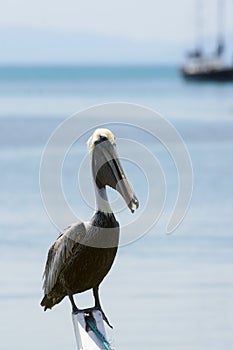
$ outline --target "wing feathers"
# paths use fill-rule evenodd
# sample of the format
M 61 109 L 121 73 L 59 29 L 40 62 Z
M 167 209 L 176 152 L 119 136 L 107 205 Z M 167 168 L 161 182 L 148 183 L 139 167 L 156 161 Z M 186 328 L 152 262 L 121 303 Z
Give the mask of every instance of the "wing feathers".
M 48 255 L 44 273 L 43 277 L 44 281 L 43 288 L 46 295 L 51 292 L 56 283 L 60 273 L 63 269 L 67 261 L 72 256 L 72 252 L 75 246 L 78 250 L 78 244 L 84 239 L 86 232 L 85 225 L 82 223 L 73 224 L 66 228 L 51 247 L 48 253 Z

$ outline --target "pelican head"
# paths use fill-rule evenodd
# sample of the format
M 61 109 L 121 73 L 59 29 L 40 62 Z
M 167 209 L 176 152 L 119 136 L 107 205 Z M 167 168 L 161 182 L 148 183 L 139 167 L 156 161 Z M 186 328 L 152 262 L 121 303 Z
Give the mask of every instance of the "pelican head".
M 101 128 L 94 131 L 93 135 L 91 137 L 88 142 L 89 148 L 91 154 L 92 162 L 92 169 L 94 180 L 98 189 L 101 189 L 109 186 L 118 191 L 125 201 L 128 207 L 132 213 L 138 208 L 139 204 L 138 200 L 133 191 L 126 177 L 118 157 L 116 149 L 115 137 L 110 130 Z

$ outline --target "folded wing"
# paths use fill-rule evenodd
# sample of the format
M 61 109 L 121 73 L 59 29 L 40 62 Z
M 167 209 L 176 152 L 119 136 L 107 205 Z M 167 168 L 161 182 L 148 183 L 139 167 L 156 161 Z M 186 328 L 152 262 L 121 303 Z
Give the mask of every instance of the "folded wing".
M 73 252 L 78 250 L 80 242 L 85 238 L 86 233 L 86 229 L 84 223 L 75 223 L 66 228 L 61 234 L 49 250 L 47 260 L 43 277 L 44 280 L 43 287 L 45 295 L 47 295 L 52 291 L 58 280 L 61 272 L 64 268 L 66 264 L 72 256 Z

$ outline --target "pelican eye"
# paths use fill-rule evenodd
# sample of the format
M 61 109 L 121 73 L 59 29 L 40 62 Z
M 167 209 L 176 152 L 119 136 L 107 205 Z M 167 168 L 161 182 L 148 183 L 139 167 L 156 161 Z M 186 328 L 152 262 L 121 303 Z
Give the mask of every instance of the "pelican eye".
M 102 142 L 107 141 L 108 141 L 108 138 L 106 136 L 102 136 L 100 135 L 98 140 L 97 140 L 93 143 L 96 145 Z

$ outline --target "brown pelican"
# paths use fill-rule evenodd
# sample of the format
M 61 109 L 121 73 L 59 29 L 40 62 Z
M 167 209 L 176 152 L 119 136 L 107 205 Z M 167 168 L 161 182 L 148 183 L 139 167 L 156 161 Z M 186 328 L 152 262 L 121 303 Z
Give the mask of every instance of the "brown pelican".
M 45 295 L 41 302 L 41 306 L 46 310 L 61 302 L 64 297 L 68 296 L 72 305 L 72 312 L 76 313 L 80 311 L 75 304 L 73 297 L 74 294 L 83 292 L 92 288 L 95 302 L 94 308 L 101 310 L 104 320 L 109 323 L 100 305 L 99 292 L 99 286 L 102 281 L 109 271 L 113 263 L 117 250 L 119 238 L 119 225 L 110 207 L 107 196 L 106 189 L 107 185 L 118 191 L 126 202 L 131 212 L 138 208 L 139 203 L 131 187 L 128 182 L 116 153 L 115 137 L 109 129 L 97 129 L 89 139 L 88 144 L 91 158 L 92 172 L 94 181 L 96 200 L 96 210 L 90 222 L 80 222 L 71 225 L 63 231 L 49 250 L 47 260 L 43 277 L 44 281 L 43 287 Z

